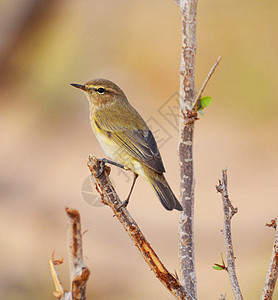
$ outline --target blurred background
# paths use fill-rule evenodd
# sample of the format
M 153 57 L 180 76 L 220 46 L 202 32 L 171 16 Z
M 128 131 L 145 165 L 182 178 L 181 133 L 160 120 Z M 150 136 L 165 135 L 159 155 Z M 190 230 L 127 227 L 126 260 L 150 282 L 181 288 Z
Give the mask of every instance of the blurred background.
M 71 87 L 68 83 L 84 83 L 90 79 L 102 77 L 112 80 L 123 89 L 132 104 L 150 124 L 156 135 L 167 172 L 167 178 L 175 193 L 179 196 L 179 173 L 177 153 L 178 133 L 173 116 L 167 114 L 167 109 L 176 110 L 180 63 L 181 23 L 180 11 L 174 1 L 123 1 L 102 0 L 64 1 L 22 0 L 12 1 L 2 0 L 0 4 L 0 92 L 1 96 L 0 111 L 0 187 L 1 203 L 0 298 L 5 300 L 30 299 L 52 299 L 53 285 L 48 263 L 54 249 L 56 258 L 65 257 L 65 263 L 58 268 L 64 287 L 68 288 L 67 238 L 64 206 L 78 209 L 81 215 L 83 230 L 88 230 L 83 239 L 86 263 L 91 272 L 88 288 L 88 299 L 173 299 L 168 292 L 153 275 L 109 208 L 99 205 L 83 194 L 94 193 L 90 188 L 86 163 L 89 152 L 99 157 L 105 156 L 90 128 L 87 100 L 81 92 Z M 196 124 L 194 155 L 196 187 L 195 222 L 195 245 L 199 299 L 217 299 L 221 293 L 227 293 L 227 299 L 233 299 L 227 274 L 212 269 L 212 264 L 221 262 L 221 252 L 225 252 L 222 231 L 223 216 L 220 195 L 216 193 L 215 186 L 221 177 L 221 168 L 228 167 L 229 191 L 231 199 L 240 210 L 233 220 L 233 238 L 238 277 L 242 291 L 246 299 L 260 298 L 272 249 L 274 231 L 264 226 L 277 215 L 277 167 L 278 59 L 278 2 L 273 0 L 263 1 L 252 0 L 240 1 L 199 1 L 198 14 L 196 87 L 197 91 L 219 55 L 223 58 L 204 94 L 213 98 L 213 102 Z M 178 253 L 178 212 L 166 212 L 147 183 L 139 179 L 128 209 L 170 272 L 179 274 Z M 112 179 L 120 196 L 124 199 L 129 191 L 132 175 L 120 172 L 112 167 Z

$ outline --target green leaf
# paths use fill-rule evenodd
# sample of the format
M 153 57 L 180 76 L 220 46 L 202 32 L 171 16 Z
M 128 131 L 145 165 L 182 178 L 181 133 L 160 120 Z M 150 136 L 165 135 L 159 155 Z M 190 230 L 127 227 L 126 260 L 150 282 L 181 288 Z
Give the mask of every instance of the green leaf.
M 216 265 L 215 266 L 214 264 L 213 269 L 218 270 L 224 270 L 224 268 L 220 266 Z
M 204 108 L 209 106 L 212 102 L 212 98 L 209 96 L 205 97 L 204 97 L 200 99 L 200 100 L 201 109 L 205 109 Z

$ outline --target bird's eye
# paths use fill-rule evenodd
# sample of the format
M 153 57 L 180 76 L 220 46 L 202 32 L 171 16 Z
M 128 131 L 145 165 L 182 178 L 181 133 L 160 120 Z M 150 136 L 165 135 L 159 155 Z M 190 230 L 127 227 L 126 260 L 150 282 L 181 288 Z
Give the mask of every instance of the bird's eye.
M 105 90 L 104 88 L 98 88 L 97 91 L 99 94 L 104 94 Z

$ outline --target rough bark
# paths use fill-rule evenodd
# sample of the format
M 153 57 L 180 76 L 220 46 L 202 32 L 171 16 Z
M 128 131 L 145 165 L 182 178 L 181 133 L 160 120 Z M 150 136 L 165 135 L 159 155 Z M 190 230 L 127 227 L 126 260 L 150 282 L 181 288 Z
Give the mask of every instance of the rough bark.
M 271 258 L 265 281 L 265 285 L 261 296 L 261 300 L 270 300 L 272 299 L 276 283 L 278 274 L 278 233 L 277 218 L 273 220 L 272 220 L 270 224 L 266 224 L 266 226 L 272 227 L 276 230 L 275 236 Z
M 103 203 L 107 205 L 112 209 L 114 214 L 118 219 L 140 252 L 146 262 L 155 275 L 160 281 L 170 292 L 173 295 L 178 299 L 193 299 L 185 290 L 179 282 L 178 279 L 167 270 L 141 231 L 139 227 L 126 208 L 122 203 L 117 194 L 109 178 L 110 168 L 106 166 L 103 166 L 101 161 L 96 159 L 94 156 L 89 156 L 88 166 L 97 183 L 96 187 L 102 199 Z
M 66 208 L 68 227 L 68 235 L 69 257 L 70 271 L 71 283 L 71 287 L 70 291 L 66 292 L 58 276 L 58 273 L 55 266 L 63 263 L 63 259 L 59 261 L 60 260 L 54 260 L 54 254 L 49 262 L 51 272 L 55 287 L 55 291 L 53 293 L 56 298 L 63 300 L 86 300 L 86 284 L 88 280 L 90 275 L 90 271 L 85 265 L 83 258 L 82 237 L 80 217 L 79 213 L 77 210 Z
M 238 300 L 244 299 L 243 298 L 239 285 L 236 273 L 235 263 L 235 259 L 232 241 L 231 224 L 231 220 L 233 216 L 237 213 L 238 209 L 233 207 L 229 198 L 228 193 L 227 173 L 227 169 L 222 169 L 222 183 L 219 179 L 219 184 L 216 188 L 217 192 L 221 193 L 222 197 L 222 201 L 224 217 L 224 221 L 223 230 L 225 246 L 226 250 L 227 262 L 227 270 L 235 299 Z
M 195 69 L 196 47 L 196 24 L 197 0 L 181 0 L 176 2 L 180 7 L 182 15 L 182 50 L 180 76 L 180 107 L 181 111 L 180 126 L 180 139 L 178 148 L 179 152 L 180 172 L 180 188 L 181 202 L 184 209 L 181 213 L 179 221 L 180 227 L 179 252 L 181 273 L 182 283 L 184 287 L 196 300 L 197 296 L 197 292 L 194 251 L 194 232 L 193 228 L 194 220 L 194 184 L 195 186 L 193 167 L 193 153 L 194 119 L 188 112 L 192 109 L 196 94 L 195 85 Z

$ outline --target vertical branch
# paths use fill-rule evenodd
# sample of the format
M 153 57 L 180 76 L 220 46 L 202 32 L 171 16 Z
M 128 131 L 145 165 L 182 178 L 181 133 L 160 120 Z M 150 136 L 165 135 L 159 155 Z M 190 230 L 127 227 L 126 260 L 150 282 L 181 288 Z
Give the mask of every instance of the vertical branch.
M 192 107 L 196 95 L 195 84 L 195 68 L 196 46 L 196 24 L 197 0 L 180 0 L 176 2 L 180 7 L 182 14 L 182 50 L 180 76 L 180 107 L 181 111 L 180 126 L 179 156 L 180 166 L 180 186 L 181 202 L 184 210 L 181 212 L 179 221 L 180 227 L 179 253 L 180 261 L 182 284 L 196 299 L 197 297 L 196 277 L 195 268 L 193 227 L 194 211 L 194 188 L 193 157 L 193 148 L 194 120 L 188 112 Z
M 86 284 L 89 278 L 90 273 L 89 269 L 85 265 L 83 259 L 82 240 L 81 225 L 79 212 L 77 210 L 66 208 L 67 219 L 68 225 L 68 238 L 69 254 L 69 258 L 71 281 L 71 286 L 70 291 L 66 291 L 63 287 L 62 283 L 59 278 L 56 266 L 62 264 L 64 259 L 55 261 L 53 252 L 52 259 L 49 261 L 51 274 L 54 282 L 55 287 L 55 291 L 53 293 L 55 297 L 61 300 L 86 300 Z
M 261 296 L 261 300 L 271 300 L 273 295 L 278 275 L 278 234 L 277 217 L 276 219 L 272 220 L 270 224 L 266 224 L 266 226 L 273 227 L 276 231 L 275 237 L 272 254 L 271 257 L 270 262 L 265 281 L 265 285 Z
M 86 283 L 89 277 L 90 273 L 89 269 L 85 265 L 83 259 L 82 240 L 81 225 L 79 212 L 77 210 L 66 208 L 67 218 L 69 228 L 68 231 L 69 255 L 69 259 L 71 280 L 71 290 L 73 299 L 86 299 Z
M 222 196 L 223 209 L 224 215 L 224 225 L 223 229 L 225 244 L 227 260 L 227 270 L 235 299 L 238 300 L 244 299 L 243 298 L 239 285 L 236 273 L 235 266 L 235 259 L 232 242 L 231 225 L 231 220 L 233 216 L 237 213 L 238 209 L 233 207 L 229 198 L 228 193 L 227 173 L 227 169 L 222 169 L 222 183 L 219 179 L 219 184 L 216 188 L 217 192 L 220 192 Z

